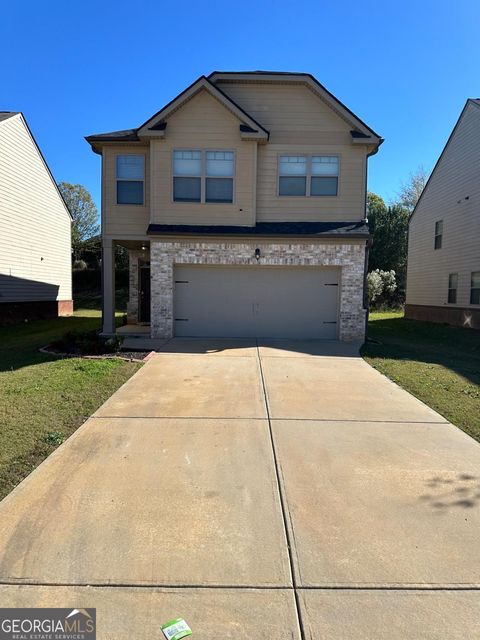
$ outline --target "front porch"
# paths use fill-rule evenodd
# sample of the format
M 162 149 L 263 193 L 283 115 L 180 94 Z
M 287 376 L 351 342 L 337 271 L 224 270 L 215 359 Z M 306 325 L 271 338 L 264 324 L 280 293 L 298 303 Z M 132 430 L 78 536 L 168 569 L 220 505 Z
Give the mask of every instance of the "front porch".
M 150 242 L 140 240 L 116 240 L 104 238 L 102 248 L 102 294 L 103 304 L 102 335 L 107 336 L 117 335 L 124 338 L 124 344 L 129 344 L 131 340 L 147 340 L 150 336 Z M 119 292 L 116 285 L 115 247 L 118 245 L 128 250 L 128 291 L 126 307 L 126 324 L 116 327 L 115 318 L 115 310 L 121 309 L 125 310 L 124 294 L 122 302 L 118 298 Z M 139 350 L 147 347 L 138 346 Z

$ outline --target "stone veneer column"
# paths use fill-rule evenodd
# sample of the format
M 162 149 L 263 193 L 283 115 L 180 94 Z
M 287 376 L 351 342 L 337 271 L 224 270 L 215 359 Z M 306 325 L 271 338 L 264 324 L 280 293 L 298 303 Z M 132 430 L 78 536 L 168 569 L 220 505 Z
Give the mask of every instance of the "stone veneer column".
M 259 239 L 252 242 L 235 243 L 228 240 L 216 242 L 151 242 L 151 334 L 153 338 L 169 338 L 173 336 L 173 272 L 174 264 L 252 265 L 311 266 L 336 266 L 341 268 L 339 323 L 339 338 L 345 341 L 364 340 L 366 310 L 363 307 L 363 290 L 365 242 L 342 244 L 288 242 L 272 244 L 266 244 Z M 261 258 L 259 262 L 255 260 L 254 253 L 257 246 L 261 246 Z
M 365 336 L 365 329 L 366 311 L 363 307 L 364 262 L 364 257 L 360 255 L 360 258 L 347 265 L 342 266 L 339 323 L 339 339 L 343 341 L 363 341 Z

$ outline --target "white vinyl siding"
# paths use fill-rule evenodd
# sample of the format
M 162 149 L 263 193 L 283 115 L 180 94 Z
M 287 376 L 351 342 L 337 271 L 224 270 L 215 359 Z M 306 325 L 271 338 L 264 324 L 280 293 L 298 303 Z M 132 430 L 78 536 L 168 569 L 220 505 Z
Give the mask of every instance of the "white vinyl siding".
M 40 154 L 20 114 L 0 122 L 0 302 L 63 300 L 72 300 L 71 275 L 71 219 Z
M 407 278 L 407 304 L 433 306 L 448 305 L 446 293 L 449 274 L 458 273 L 456 307 L 470 307 L 471 272 L 480 271 L 480 229 L 478 209 L 480 198 L 480 106 L 469 103 L 452 137 L 429 182 L 409 225 L 408 273 Z M 435 222 L 443 221 L 441 250 L 435 250 Z

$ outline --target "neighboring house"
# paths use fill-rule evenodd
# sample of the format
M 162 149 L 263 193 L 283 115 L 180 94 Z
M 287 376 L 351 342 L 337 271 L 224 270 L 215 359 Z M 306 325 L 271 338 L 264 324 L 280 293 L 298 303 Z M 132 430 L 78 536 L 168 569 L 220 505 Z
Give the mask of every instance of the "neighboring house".
M 152 337 L 193 336 L 319 338 L 364 339 L 366 315 L 364 281 L 369 232 L 365 221 L 367 158 L 375 153 L 383 140 L 309 74 L 262 72 L 214 72 L 208 77 L 202 76 L 138 128 L 86 137 L 94 151 L 102 155 L 102 205 L 104 334 L 115 333 L 113 246 L 117 242 L 130 250 L 129 323 L 145 324 Z
M 55 181 L 22 114 L 15 112 L 0 112 L 0 324 L 41 317 L 52 317 L 71 314 L 73 310 L 71 277 L 71 216 L 61 196 Z
M 409 236 L 406 305 L 406 318 L 446 323 L 480 329 L 480 99 L 468 99 L 466 104 L 437 162 L 410 219 Z

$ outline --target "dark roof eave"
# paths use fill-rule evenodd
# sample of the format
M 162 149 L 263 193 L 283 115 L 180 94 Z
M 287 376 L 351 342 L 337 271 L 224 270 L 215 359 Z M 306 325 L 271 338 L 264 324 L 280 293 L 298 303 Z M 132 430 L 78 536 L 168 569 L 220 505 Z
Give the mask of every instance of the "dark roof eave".
M 278 237 L 287 239 L 291 238 L 302 239 L 353 239 L 368 240 L 373 237 L 370 233 L 366 234 L 354 234 L 346 233 L 342 234 L 338 233 L 306 234 L 285 234 L 274 236 L 276 235 L 271 233 L 247 234 L 242 234 L 240 233 L 233 236 L 237 238 L 267 238 Z M 147 235 L 161 237 L 176 237 L 180 236 L 189 237 L 201 237 L 205 235 L 213 237 L 232 237 L 224 233 L 207 233 L 209 234 L 189 232 L 188 233 L 170 232 L 152 232 L 147 230 Z
M 271 237 L 281 238 L 338 239 L 362 239 L 367 240 L 371 237 L 368 227 L 365 223 L 319 223 L 310 222 L 306 223 L 298 222 L 296 223 L 259 223 L 254 227 L 203 225 L 172 225 L 150 224 L 147 230 L 147 235 L 162 236 L 190 236 L 197 237 L 206 236 L 229 237 L 266 238 Z

